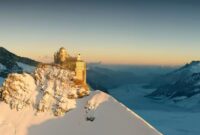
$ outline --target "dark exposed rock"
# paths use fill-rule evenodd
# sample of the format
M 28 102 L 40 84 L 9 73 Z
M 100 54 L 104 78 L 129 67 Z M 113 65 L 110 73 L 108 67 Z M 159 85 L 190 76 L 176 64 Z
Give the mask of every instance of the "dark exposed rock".
M 10 73 L 19 73 L 23 72 L 23 69 L 16 63 L 19 62 L 32 66 L 36 66 L 39 62 L 36 61 L 31 59 L 19 56 L 9 51 L 2 47 L 0 47 L 0 64 L 1 64 L 7 68 L 5 69 L 0 69 L 0 77 L 4 77 L 5 78 Z

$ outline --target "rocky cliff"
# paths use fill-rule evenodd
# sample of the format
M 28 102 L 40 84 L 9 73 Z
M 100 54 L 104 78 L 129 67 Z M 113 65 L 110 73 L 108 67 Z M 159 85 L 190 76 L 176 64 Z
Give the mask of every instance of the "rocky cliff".
M 6 103 L 10 105 L 11 109 L 21 110 L 27 107 L 33 106 L 37 108 L 37 112 L 52 111 L 53 115 L 59 116 L 63 115 L 68 111 L 76 107 L 76 99 L 89 95 L 89 90 L 86 85 L 76 82 L 74 72 L 59 67 L 54 65 L 44 65 L 37 68 L 36 69 L 33 74 L 22 73 L 22 74 L 15 73 L 9 74 L 2 87 L 1 88 L 1 99 Z

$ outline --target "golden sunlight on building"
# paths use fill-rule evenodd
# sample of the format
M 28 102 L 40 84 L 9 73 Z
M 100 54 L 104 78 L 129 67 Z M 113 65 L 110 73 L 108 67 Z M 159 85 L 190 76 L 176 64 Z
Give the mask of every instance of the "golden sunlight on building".
M 61 47 L 58 52 L 57 51 L 54 55 L 54 63 L 59 65 L 64 68 L 71 70 L 75 72 L 76 79 L 85 83 L 86 85 L 86 64 L 82 59 L 81 61 L 81 57 L 79 53 L 77 57 L 73 57 L 68 54 L 66 49 L 62 47 Z

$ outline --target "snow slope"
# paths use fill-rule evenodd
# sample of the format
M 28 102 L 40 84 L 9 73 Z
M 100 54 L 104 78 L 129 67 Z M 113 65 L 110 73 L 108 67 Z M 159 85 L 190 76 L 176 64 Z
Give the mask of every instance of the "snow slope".
M 78 135 L 113 135 L 124 135 L 122 134 L 129 135 L 159 135 L 160 133 L 147 123 L 141 118 L 133 112 L 128 109 L 122 105 L 110 96 L 108 98 L 104 103 L 100 104 L 94 113 L 94 115 L 96 118 L 93 122 L 85 120 L 85 115 L 86 115 L 84 107 L 88 100 L 93 97 L 94 94 L 101 94 L 101 92 L 97 91 L 92 93 L 89 97 L 86 97 L 82 99 L 78 102 L 78 107 L 67 114 L 64 117 L 60 119 L 56 119 L 48 121 L 40 125 L 29 128 L 29 135 L 42 134 L 47 135 L 45 134 L 52 135 L 58 134 L 61 135 L 69 134 Z
M 128 109 L 124 106 L 111 97 L 99 91 L 91 92 L 90 96 L 80 99 L 77 104 L 77 108 L 69 112 L 63 117 L 56 117 L 49 113 L 42 113 L 38 115 L 35 115 L 35 111 L 31 109 L 26 109 L 21 111 L 11 110 L 7 104 L 3 103 L 0 104 L 1 111 L 0 114 L 0 134 L 5 135 L 64 135 L 69 134 L 78 135 L 82 134 L 83 135 L 120 135 L 124 134 L 129 135 L 160 135 L 160 133 L 136 114 Z M 95 121 L 87 121 L 86 118 L 88 114 L 85 108 L 90 100 L 94 101 L 93 97 L 99 101 L 101 99 L 101 104 L 95 109 L 94 113 Z M 95 98 L 98 96 L 100 98 Z M 107 97 L 107 100 L 104 98 Z M 102 99 L 102 95 L 104 96 Z
M 64 135 L 68 134 L 79 135 L 98 135 L 103 134 L 116 135 L 120 135 L 124 134 L 129 135 L 160 135 L 160 133 L 149 124 L 133 112 L 110 96 L 102 92 L 98 91 L 92 92 L 89 96 L 89 91 L 86 86 L 74 80 L 74 74 L 73 72 L 55 65 L 41 65 L 35 70 L 33 74 L 24 73 L 22 74 L 14 73 L 8 75 L 0 89 L 1 95 L 0 110 L 0 135 Z
M 28 58 L 18 56 L 15 54 L 9 51 L 2 47 L 0 47 L 0 77 L 4 77 L 5 78 L 10 73 L 14 73 L 29 72 L 29 73 L 33 71 L 34 70 L 33 68 L 37 66 L 40 63 L 38 62 Z

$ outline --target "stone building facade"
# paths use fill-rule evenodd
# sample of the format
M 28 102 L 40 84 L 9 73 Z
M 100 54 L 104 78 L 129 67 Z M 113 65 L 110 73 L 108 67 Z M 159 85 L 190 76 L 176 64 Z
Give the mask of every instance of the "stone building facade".
M 86 84 L 86 63 L 82 60 L 81 59 L 80 53 L 77 57 L 72 57 L 68 54 L 66 49 L 62 47 L 61 47 L 58 52 L 57 51 L 54 55 L 54 62 L 55 64 L 59 64 L 61 67 L 71 70 L 75 72 L 76 78 L 77 80 L 81 81 Z

